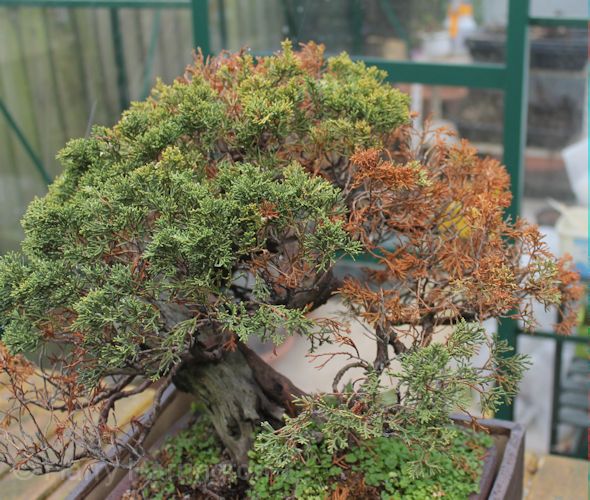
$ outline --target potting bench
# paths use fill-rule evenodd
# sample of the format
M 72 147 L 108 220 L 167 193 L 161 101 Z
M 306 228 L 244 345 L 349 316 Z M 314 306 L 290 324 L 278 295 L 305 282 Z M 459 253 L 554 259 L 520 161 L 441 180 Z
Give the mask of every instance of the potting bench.
M 588 461 L 549 455 L 538 457 L 528 456 L 526 463 L 527 470 L 525 474 L 524 500 L 570 500 L 578 499 L 582 500 L 588 498 L 588 489 L 589 465 Z

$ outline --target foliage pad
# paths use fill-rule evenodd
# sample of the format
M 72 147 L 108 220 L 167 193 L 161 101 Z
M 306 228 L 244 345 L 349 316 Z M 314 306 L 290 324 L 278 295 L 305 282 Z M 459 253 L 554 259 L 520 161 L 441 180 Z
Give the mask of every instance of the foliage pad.
M 515 393 L 525 362 L 520 356 L 509 358 L 506 346 L 485 335 L 479 325 L 488 318 L 518 318 L 533 327 L 531 301 L 559 309 L 563 319 L 557 329 L 566 334 L 575 322 L 575 301 L 581 293 L 570 262 L 553 258 L 536 227 L 504 217 L 511 200 L 507 170 L 496 160 L 480 157 L 466 141 L 448 141 L 445 130 L 415 130 L 411 125 L 408 96 L 386 83 L 386 73 L 343 55 L 324 59 L 322 47 L 310 42 L 297 51 L 286 41 L 279 54 L 255 59 L 246 51 L 205 60 L 200 55 L 172 85 L 158 84 L 146 101 L 133 103 L 114 127 L 95 127 L 88 138 L 71 140 L 58 156 L 65 169 L 43 198 L 32 201 L 23 219 L 25 238 L 20 252 L 0 257 L 0 386 L 11 395 L 0 411 L 0 461 L 39 473 L 56 471 L 88 458 L 129 469 L 146 454 L 143 444 L 170 383 L 201 398 L 220 439 L 235 465 L 245 465 L 253 445 L 253 430 L 264 426 L 254 445 L 256 475 L 281 475 L 285 466 L 299 474 L 307 453 L 323 450 L 316 467 L 337 465 L 348 455 L 352 473 L 366 476 L 366 486 L 383 471 L 367 468 L 361 452 L 355 462 L 349 454 L 376 447 L 398 457 L 398 442 L 412 449 L 402 473 L 424 478 L 428 467 L 447 467 L 439 454 L 451 450 L 459 437 L 449 429 L 448 412 L 465 408 L 469 390 L 479 395 L 484 411 L 493 411 L 502 400 Z M 246 343 L 252 335 L 278 343 L 293 333 L 307 336 L 314 350 L 321 343 L 335 344 L 333 352 L 311 352 L 317 362 L 343 359 L 329 395 L 309 396 L 251 352 Z M 154 407 L 124 430 L 134 438 L 126 444 L 113 412 L 125 399 L 149 388 L 158 379 Z M 359 275 L 336 276 L 337 259 L 361 253 L 373 257 L 374 265 Z M 313 318 L 306 314 L 337 295 L 347 312 L 337 318 Z M 354 322 L 374 344 L 374 356 L 362 357 L 349 333 Z M 472 367 L 471 357 L 485 344 L 488 356 L 481 367 Z M 44 428 L 27 415 L 48 414 Z M 386 394 L 382 388 L 387 378 L 397 382 Z M 106 453 L 113 447 L 125 453 Z

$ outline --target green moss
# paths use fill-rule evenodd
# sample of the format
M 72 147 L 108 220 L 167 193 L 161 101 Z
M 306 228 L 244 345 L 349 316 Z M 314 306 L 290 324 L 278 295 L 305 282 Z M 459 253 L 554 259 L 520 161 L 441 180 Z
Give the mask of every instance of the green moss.
M 367 485 L 376 487 L 382 490 L 382 498 L 394 499 L 419 500 L 433 498 L 438 494 L 450 499 L 466 499 L 470 494 L 479 492 L 479 481 L 483 467 L 482 457 L 486 450 L 492 443 L 491 438 L 483 433 L 478 435 L 466 430 L 457 434 L 446 450 L 434 451 L 429 458 L 429 463 L 437 473 L 416 478 L 407 464 L 420 459 L 420 450 L 412 450 L 399 440 L 382 437 L 366 443 L 344 457 L 346 462 L 352 464 L 352 470 L 361 473 Z
M 251 462 L 250 497 L 258 499 L 280 499 L 287 498 L 324 499 L 337 487 L 353 491 L 359 487 L 358 482 L 364 483 L 366 490 L 379 495 L 381 499 L 402 500 L 427 500 L 439 495 L 451 499 L 467 499 L 471 493 L 479 492 L 479 480 L 483 466 L 482 456 L 493 441 L 486 434 L 475 434 L 467 430 L 461 430 L 445 449 L 432 452 L 427 459 L 437 473 L 416 477 L 408 464 L 424 458 L 419 448 L 410 449 L 404 442 L 393 437 L 379 437 L 363 442 L 358 446 L 349 448 L 336 462 L 323 444 L 312 444 L 305 461 L 294 461 L 284 468 L 271 472 L 261 465 L 255 453 Z
M 192 495 L 204 488 L 214 488 L 212 483 L 217 475 L 221 480 L 221 488 L 232 489 L 237 483 L 237 477 L 231 465 L 223 455 L 223 450 L 214 432 L 210 421 L 203 417 L 199 417 L 193 425 L 173 437 L 168 439 L 153 459 L 146 460 L 137 470 L 137 479 L 134 485 L 134 491 L 145 499 L 154 500 L 166 500 L 174 498 L 185 498 L 185 495 Z
M 424 459 L 419 448 L 412 449 L 399 439 L 383 436 L 367 440 L 336 454 L 328 451 L 325 441 L 309 444 L 305 460 L 294 460 L 287 466 L 271 471 L 266 467 L 266 461 L 256 454 L 252 454 L 249 469 L 249 489 L 245 492 L 245 483 L 240 484 L 236 474 L 227 460 L 208 420 L 201 418 L 191 427 L 168 440 L 154 458 L 143 463 L 137 472 L 134 492 L 146 499 L 167 499 L 191 497 L 207 488 L 219 488 L 216 494 L 243 495 L 255 499 L 281 500 L 288 498 L 311 500 L 325 500 L 338 486 L 358 495 L 359 484 L 376 498 L 396 500 L 425 500 L 444 494 L 444 498 L 459 500 L 479 491 L 479 484 L 485 452 L 492 444 L 492 439 L 484 433 L 475 433 L 467 429 L 459 429 L 444 450 L 432 452 L 427 460 L 434 466 L 431 473 L 416 478 L 409 463 Z

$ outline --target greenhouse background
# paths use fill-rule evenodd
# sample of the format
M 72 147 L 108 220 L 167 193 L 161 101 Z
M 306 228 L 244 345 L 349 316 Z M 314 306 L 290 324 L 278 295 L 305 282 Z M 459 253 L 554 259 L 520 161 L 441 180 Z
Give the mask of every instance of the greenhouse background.
M 531 0 L 528 14 L 507 0 L 314 0 L 156 0 L 0 0 L 0 254 L 17 248 L 22 236 L 19 221 L 31 199 L 46 193 L 47 185 L 61 170 L 55 155 L 68 139 L 87 135 L 94 124 L 112 125 L 131 101 L 145 99 L 158 77 L 168 83 L 183 73 L 197 44 L 207 54 L 244 49 L 260 55 L 276 51 L 285 37 L 297 43 L 312 40 L 325 44 L 328 53 L 346 52 L 387 68 L 392 82 L 411 95 L 413 109 L 426 117 L 457 132 L 458 137 L 471 140 L 481 152 L 505 160 L 512 174 L 516 199 L 512 210 L 541 225 L 554 251 L 561 252 L 567 233 L 586 240 L 577 260 L 587 280 L 588 128 L 588 8 L 586 0 Z M 587 458 L 588 397 L 588 339 L 585 325 L 567 342 L 555 338 L 550 329 L 553 318 L 548 312 L 536 339 L 518 335 L 518 326 L 505 322 L 500 333 L 535 361 L 525 380 L 512 416 L 528 425 L 527 447 L 536 454 L 559 453 Z M 501 66 L 517 67 L 528 65 L 509 83 Z M 526 130 L 523 144 L 516 136 Z M 526 127 L 519 126 L 525 116 Z

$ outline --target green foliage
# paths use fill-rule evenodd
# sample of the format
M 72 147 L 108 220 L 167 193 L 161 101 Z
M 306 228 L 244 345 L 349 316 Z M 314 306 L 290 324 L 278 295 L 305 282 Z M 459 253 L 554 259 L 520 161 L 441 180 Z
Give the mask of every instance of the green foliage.
M 480 324 L 467 322 L 463 319 L 454 329 L 448 338 L 446 344 L 434 343 L 426 347 L 411 351 L 401 358 L 402 371 L 398 374 L 400 387 L 404 394 L 403 401 L 406 411 L 411 413 L 411 419 L 426 427 L 435 426 L 448 416 L 450 412 L 466 408 L 471 398 L 471 391 L 476 391 L 480 397 L 481 411 L 487 413 L 495 411 L 503 401 L 515 395 L 519 382 L 528 363 L 526 356 L 520 355 L 506 357 L 502 354 L 510 351 L 505 342 L 495 339 L 488 340 L 484 329 Z M 485 344 L 491 349 L 490 360 L 483 368 L 473 366 L 472 359 Z
M 300 399 L 301 410 L 297 417 L 286 418 L 284 426 L 275 431 L 268 426 L 257 436 L 254 446 L 254 456 L 258 471 L 289 475 L 294 464 L 321 463 L 315 456 L 319 451 L 333 457 L 349 450 L 352 444 L 378 442 L 385 437 L 405 449 L 414 451 L 403 460 L 404 474 L 416 480 L 427 478 L 433 473 L 445 475 L 449 464 L 442 459 L 456 460 L 461 448 L 457 443 L 465 437 L 463 431 L 452 423 L 450 416 L 452 412 L 465 408 L 472 389 L 480 393 L 483 412 L 495 409 L 502 400 L 513 394 L 527 364 L 525 356 L 502 357 L 507 347 L 496 341 L 492 347 L 490 360 L 484 369 L 472 367 L 471 359 L 488 341 L 482 326 L 461 321 L 456 327 L 445 344 L 435 344 L 408 352 L 401 358 L 401 370 L 395 373 L 398 383 L 394 388 L 384 392 L 375 373 L 370 371 L 361 390 L 345 393 L 341 398 L 320 396 Z
M 12 255 L 2 258 L 2 316 L 6 326 L 5 344 L 15 353 L 30 349 L 41 339 L 34 326 L 52 317 L 51 311 L 72 310 L 76 317 L 69 329 L 84 333 L 84 345 L 96 362 L 82 375 L 87 382 L 97 381 L 103 372 L 134 363 L 146 342 L 153 348 L 150 362 L 144 366 L 148 376 L 156 377 L 176 361 L 186 344 L 166 329 L 158 304 L 171 293 L 198 302 L 212 292 L 221 293 L 231 282 L 234 269 L 243 257 L 264 249 L 267 235 L 296 230 L 301 239 L 314 238 L 308 250 L 311 261 L 331 262 L 338 251 L 354 252 L 356 247 L 338 223 L 324 222 L 338 212 L 338 191 L 326 181 L 311 177 L 296 165 L 286 168 L 280 176 L 250 164 L 221 164 L 218 177 L 208 181 L 187 170 L 164 170 L 158 162 L 140 168 L 124 176 L 89 184 L 76 192 L 68 203 L 56 203 L 50 196 L 31 205 L 27 215 L 25 251 L 29 259 Z M 299 310 L 288 311 L 281 307 L 261 307 L 253 316 L 234 310 L 240 306 L 228 301 L 227 310 L 221 307 L 210 313 L 223 319 L 245 337 L 255 332 L 265 337 L 280 324 L 292 333 L 309 331 L 311 326 Z M 262 202 L 273 203 L 280 215 L 271 221 L 263 219 L 259 207 Z M 139 280 L 133 265 L 144 259 L 150 270 Z M 111 258 L 114 246 L 118 246 L 124 258 Z M 169 149 L 162 161 L 169 161 L 178 151 Z M 127 254 L 137 255 L 130 263 Z M 323 228 L 333 226 L 329 235 Z
M 328 61 L 320 71 L 308 70 L 287 41 L 281 54 L 257 61 L 245 53 L 206 69 L 196 66 L 188 77 L 167 85 L 159 82 L 145 102 L 134 102 L 113 128 L 95 127 L 88 138 L 71 140 L 58 156 L 65 170 L 43 197 L 32 202 L 23 219 L 25 235 L 21 254 L 0 257 L 0 328 L 5 329 L 4 342 L 12 353 L 31 351 L 58 334 L 63 342 L 82 346 L 86 363 L 78 365 L 82 380 L 94 385 L 102 376 L 132 367 L 155 380 L 177 363 L 198 329 L 196 323 L 186 328 L 186 316 L 170 321 L 171 310 L 187 303 L 211 321 L 219 321 L 245 339 L 253 333 L 278 340 L 284 334 L 312 330 L 301 310 L 288 310 L 283 306 L 244 308 L 228 291 L 237 276 L 257 258 L 282 239 L 297 240 L 300 250 L 299 261 L 307 264 L 309 273 L 326 271 L 340 254 L 360 251 L 343 226 L 347 210 L 338 187 L 304 169 L 300 163 L 310 155 L 323 155 L 322 150 L 349 153 L 360 147 L 379 146 L 392 129 L 409 121 L 408 97 L 384 83 L 384 73 L 351 60 L 344 54 Z M 259 275 L 256 296 L 271 290 Z
M 352 63 L 346 53 L 331 59 L 328 64 L 330 72 L 322 84 L 321 91 L 322 102 L 328 118 L 336 119 L 341 118 L 352 119 L 372 124 L 372 128 L 376 133 L 391 130 L 407 119 L 407 111 L 409 104 L 409 96 L 382 84 L 387 76 L 386 72 L 375 67 L 368 67 L 362 62 Z
M 330 434 L 324 426 L 315 425 L 315 439 L 305 443 L 305 455 L 277 464 L 274 456 L 267 456 L 265 448 L 258 448 L 252 452 L 249 464 L 249 490 L 242 495 L 258 499 L 282 499 L 287 498 L 324 500 L 337 486 L 352 490 L 359 479 L 384 499 L 425 500 L 444 493 L 445 498 L 465 498 L 478 490 L 484 455 L 493 443 L 488 435 L 457 427 L 452 439 L 443 447 L 429 455 L 428 459 L 435 467 L 421 477 L 414 476 L 411 464 L 422 459 L 420 450 L 393 436 L 372 436 L 360 441 L 351 441 L 338 447 L 337 451 L 330 449 L 330 442 L 321 436 Z M 188 429 L 169 439 L 153 458 L 145 461 L 137 471 L 138 478 L 134 485 L 134 492 L 147 499 L 183 498 L 220 485 L 227 491 L 238 486 L 236 474 L 224 457 L 222 447 L 215 436 L 210 421 L 200 416 Z M 270 428 L 257 434 L 258 443 L 273 432 Z M 333 409 L 338 409 L 333 401 L 327 404 Z
M 356 255 L 360 253 L 362 249 L 361 243 L 357 241 L 351 241 L 349 236 L 344 227 L 343 221 L 339 220 L 334 220 L 324 219 L 319 221 L 315 231 L 308 234 L 304 241 L 304 248 L 312 255 L 317 256 L 321 256 L 317 267 L 322 270 L 327 270 L 335 263 L 337 252 L 340 250 L 350 255 Z
M 251 335 L 256 335 L 265 341 L 270 340 L 277 345 L 282 343 L 286 333 L 298 333 L 304 335 L 310 335 L 315 326 L 314 321 L 306 317 L 304 311 L 297 309 L 290 309 L 280 305 L 279 306 L 260 304 L 254 313 L 249 313 L 242 304 L 228 304 L 227 310 L 220 310 L 217 317 L 223 326 L 237 335 L 240 340 L 246 342 Z
M 327 441 L 318 439 L 305 444 L 305 456 L 278 465 L 259 448 L 251 454 L 250 469 L 250 497 L 260 499 L 302 498 L 324 500 L 336 486 L 351 491 L 359 479 L 370 488 L 375 496 L 380 494 L 380 498 L 395 500 L 426 500 L 442 494 L 447 498 L 461 499 L 479 491 L 479 479 L 483 466 L 483 455 L 493 442 L 486 434 L 477 434 L 465 429 L 453 429 L 453 438 L 444 446 L 429 454 L 428 461 L 433 466 L 431 473 L 416 477 L 411 465 L 424 459 L 422 450 L 418 447 L 410 447 L 404 441 L 393 436 L 379 436 L 348 444 L 338 453 L 331 452 Z M 329 435 L 325 429 L 320 428 L 317 434 Z M 257 438 L 261 439 L 267 432 L 263 432 Z
M 260 452 L 253 452 L 249 463 L 250 479 L 249 497 L 256 499 L 279 499 L 290 498 L 316 500 L 324 500 L 330 489 L 329 484 L 339 478 L 343 471 L 340 467 L 334 464 L 332 454 L 328 453 L 323 445 L 316 443 L 308 443 L 307 460 L 291 462 L 282 466 L 278 465 L 269 470 L 268 462 Z
M 7 322 L 7 326 L 0 329 L 0 334 L 2 334 L 2 339 L 4 343 L 11 345 L 12 350 L 15 354 L 20 353 L 34 352 L 38 346 L 40 338 L 40 334 L 33 324 L 25 317 L 15 312 L 11 316 L 6 318 Z
M 350 392 L 344 401 L 330 396 L 303 397 L 295 402 L 301 409 L 296 417 L 285 416 L 285 425 L 275 431 L 267 424 L 263 424 L 263 431 L 257 435 L 253 449 L 258 462 L 272 470 L 284 468 L 295 462 L 301 461 L 307 462 L 315 452 L 313 445 L 320 443 L 325 452 L 331 456 L 347 449 L 352 435 L 357 441 L 374 439 L 383 435 L 387 416 L 385 407 L 378 402 L 381 390 L 377 376 L 369 376 L 364 392 Z
M 381 498 L 395 500 L 420 500 L 434 498 L 438 495 L 446 498 L 459 499 L 468 498 L 470 494 L 479 492 L 479 480 L 483 467 L 482 457 L 492 444 L 492 439 L 485 434 L 475 434 L 470 431 L 462 429 L 457 432 L 446 448 L 431 453 L 428 458 L 434 472 L 417 478 L 410 465 L 421 459 L 419 449 L 409 447 L 401 441 L 393 438 L 381 437 L 363 443 L 344 457 L 346 462 L 352 465 L 352 471 L 360 473 L 368 486 L 376 487 L 381 493 Z

